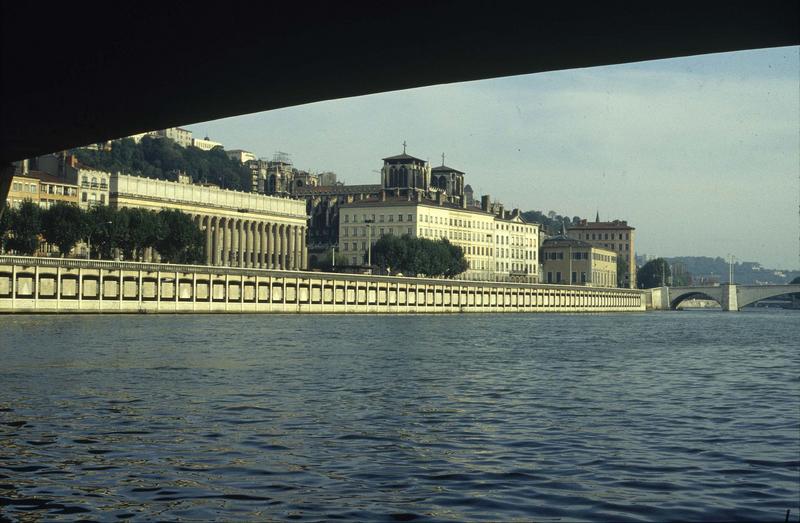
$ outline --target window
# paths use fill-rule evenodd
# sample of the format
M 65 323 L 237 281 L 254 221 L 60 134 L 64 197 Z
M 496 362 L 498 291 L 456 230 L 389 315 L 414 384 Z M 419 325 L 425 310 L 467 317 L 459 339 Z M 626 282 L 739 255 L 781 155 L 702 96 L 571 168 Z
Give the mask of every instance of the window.
M 105 198 L 105 194 L 101 194 L 100 197 L 100 203 L 104 205 L 106 202 Z
M 558 271 L 556 273 L 556 283 L 561 283 L 562 279 L 561 277 L 561 273 L 562 272 Z
M 571 274 L 571 281 L 573 284 L 577 283 L 577 273 L 573 271 Z
M 349 215 L 345 215 L 345 223 L 349 223 L 350 220 L 348 219 L 350 218 Z
M 88 196 L 86 192 L 83 192 L 82 194 L 81 201 L 83 202 L 87 202 Z
M 382 214 L 380 215 L 379 216 L 379 222 L 381 223 L 385 222 L 384 221 L 385 216 Z
M 388 222 L 393 222 L 393 215 L 389 214 L 391 215 L 388 215 Z
M 401 214 L 398 215 L 398 220 L 399 222 L 403 222 L 403 215 Z

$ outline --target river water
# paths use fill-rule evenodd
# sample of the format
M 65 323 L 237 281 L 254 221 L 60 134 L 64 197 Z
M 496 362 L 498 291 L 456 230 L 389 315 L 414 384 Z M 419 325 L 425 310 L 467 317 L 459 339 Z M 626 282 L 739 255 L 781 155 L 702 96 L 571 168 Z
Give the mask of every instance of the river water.
M 783 521 L 788 508 L 795 522 L 800 511 L 800 313 L 788 311 L 720 312 L 701 311 L 603 315 L 452 315 L 432 316 L 256 315 L 0 316 L 0 520 L 204 520 L 565 521 Z

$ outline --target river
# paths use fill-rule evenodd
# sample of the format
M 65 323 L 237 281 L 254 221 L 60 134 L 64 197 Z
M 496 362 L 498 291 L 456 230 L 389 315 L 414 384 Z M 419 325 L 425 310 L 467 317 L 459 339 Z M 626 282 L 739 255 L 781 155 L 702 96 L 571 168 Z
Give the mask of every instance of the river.
M 729 313 L 713 311 L 579 315 L 546 314 L 382 315 L 58 315 L 0 316 L 0 519 L 180 520 L 579 521 L 783 521 L 788 508 L 794 522 L 800 515 L 800 319 L 796 310 Z

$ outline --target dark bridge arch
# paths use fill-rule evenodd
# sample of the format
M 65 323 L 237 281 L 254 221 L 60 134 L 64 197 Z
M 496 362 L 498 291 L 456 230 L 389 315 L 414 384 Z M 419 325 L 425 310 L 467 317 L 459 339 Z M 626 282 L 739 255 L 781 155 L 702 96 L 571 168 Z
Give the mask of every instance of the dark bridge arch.
M 680 295 L 674 298 L 670 298 L 670 310 L 676 310 L 679 305 L 684 301 L 697 298 L 706 299 L 714 301 L 722 307 L 722 304 L 720 299 L 703 292 L 687 292 Z

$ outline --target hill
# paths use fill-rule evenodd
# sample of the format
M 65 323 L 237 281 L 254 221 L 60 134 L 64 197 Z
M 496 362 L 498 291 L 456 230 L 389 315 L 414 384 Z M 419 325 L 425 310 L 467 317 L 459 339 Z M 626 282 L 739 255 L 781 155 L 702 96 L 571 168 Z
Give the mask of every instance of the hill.
M 176 171 L 181 171 L 191 176 L 195 182 L 206 182 L 218 185 L 222 188 L 249 191 L 251 186 L 251 175 L 249 169 L 227 156 L 221 146 L 208 151 L 192 147 L 181 147 L 171 140 L 153 138 L 146 136 L 137 144 L 134 140 L 127 138 L 113 141 L 110 150 L 73 149 L 69 152 L 77 157 L 80 162 L 90 167 L 110 172 L 119 172 L 151 178 L 174 180 Z

